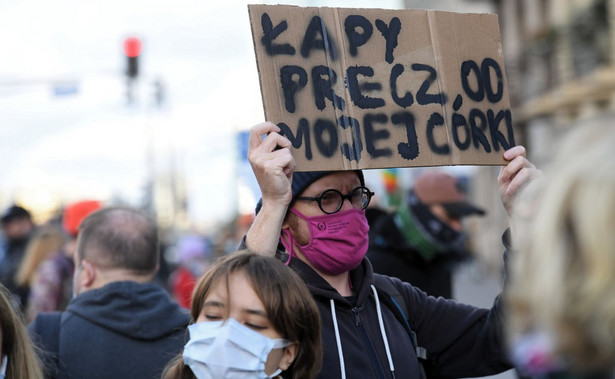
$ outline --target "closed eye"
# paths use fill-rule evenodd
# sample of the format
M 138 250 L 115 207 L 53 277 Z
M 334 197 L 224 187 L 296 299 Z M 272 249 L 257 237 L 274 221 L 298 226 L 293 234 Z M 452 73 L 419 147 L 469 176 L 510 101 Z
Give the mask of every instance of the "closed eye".
M 269 328 L 266 326 L 257 325 L 250 323 L 245 323 L 245 325 L 251 329 L 258 331 L 261 331 L 267 329 Z
M 204 304 L 200 314 L 206 320 L 211 321 L 222 320 L 225 313 L 225 305 L 221 302 L 213 300 L 209 301 L 206 301 Z

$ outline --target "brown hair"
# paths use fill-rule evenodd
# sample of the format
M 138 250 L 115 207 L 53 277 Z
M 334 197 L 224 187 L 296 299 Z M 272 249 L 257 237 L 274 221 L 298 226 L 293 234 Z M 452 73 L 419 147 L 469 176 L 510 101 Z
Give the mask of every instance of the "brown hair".
M 319 372 L 322 361 L 322 349 L 319 314 L 315 303 L 306 285 L 294 271 L 275 258 L 262 256 L 247 251 L 233 254 L 222 258 L 215 262 L 199 280 L 194 288 L 191 304 L 191 314 L 193 322 L 199 317 L 204 302 L 211 289 L 223 280 L 228 288 L 229 279 L 232 274 L 239 271 L 243 271 L 249 279 L 255 292 L 264 305 L 269 319 L 275 329 L 282 334 L 282 337 L 298 344 L 298 352 L 293 363 L 285 373 L 291 378 L 302 379 L 314 378 Z M 193 373 L 184 364 L 181 354 L 167 365 L 163 374 L 163 378 L 194 378 Z
M 2 355 L 8 356 L 8 361 L 6 373 L 6 379 L 42 379 L 43 376 L 40 363 L 29 335 L 19 314 L 14 309 L 10 300 L 11 296 L 8 290 L 0 284 L 0 335 L 2 343 Z

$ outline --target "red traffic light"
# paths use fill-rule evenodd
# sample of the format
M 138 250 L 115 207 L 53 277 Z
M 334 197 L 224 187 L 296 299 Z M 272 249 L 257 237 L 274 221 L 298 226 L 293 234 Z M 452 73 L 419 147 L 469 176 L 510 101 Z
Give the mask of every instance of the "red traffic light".
M 124 52 L 126 56 L 130 58 L 134 58 L 139 56 L 141 52 L 141 47 L 142 47 L 140 39 L 135 37 L 130 37 L 125 39 L 124 44 Z

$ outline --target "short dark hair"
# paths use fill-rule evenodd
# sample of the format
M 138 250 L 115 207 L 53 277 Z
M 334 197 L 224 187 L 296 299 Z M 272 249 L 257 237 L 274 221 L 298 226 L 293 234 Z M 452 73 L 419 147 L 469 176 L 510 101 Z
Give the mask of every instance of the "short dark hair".
M 1 216 L 0 221 L 3 225 L 7 224 L 13 221 L 22 219 L 26 219 L 31 221 L 31 215 L 29 211 L 22 207 L 17 205 L 13 205 L 5 210 L 4 214 Z
M 81 222 L 77 246 L 78 261 L 85 259 L 91 260 L 102 268 L 119 268 L 129 270 L 137 274 L 148 274 L 153 272 L 157 269 L 160 255 L 159 248 L 158 231 L 154 222 L 143 213 L 135 209 L 124 207 L 107 207 L 92 213 Z

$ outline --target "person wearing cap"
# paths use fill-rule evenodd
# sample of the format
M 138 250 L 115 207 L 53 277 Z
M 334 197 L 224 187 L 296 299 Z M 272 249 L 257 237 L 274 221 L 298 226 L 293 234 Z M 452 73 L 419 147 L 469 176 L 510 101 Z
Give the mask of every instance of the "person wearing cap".
M 442 298 L 431 297 L 411 285 L 396 278 L 374 274 L 369 260 L 365 256 L 369 245 L 368 226 L 364 211 L 374 194 L 366 187 L 360 170 L 344 171 L 294 172 L 294 160 L 290 152 L 291 142 L 280 134 L 280 127 L 267 121 L 253 127 L 250 132 L 248 157 L 262 194 L 254 221 L 243 241 L 244 247 L 265 255 L 275 255 L 298 273 L 308 286 L 318 305 L 321 317 L 324 357 L 319 378 L 418 378 L 422 375 L 418 355 L 425 359 L 423 366 L 429 376 L 450 377 L 464 377 L 492 375 L 510 368 L 501 327 L 501 308 L 497 300 L 492 309 L 481 309 Z M 536 169 L 525 157 L 525 149 L 518 145 L 502 153 L 508 163 L 502 170 L 498 180 L 503 203 L 508 209 L 517 190 L 535 175 Z M 405 304 L 408 312 L 400 319 L 389 298 L 382 293 L 383 286 Z M 406 321 L 414 331 L 416 340 L 406 326 Z M 278 250 L 279 243 L 284 247 Z
M 4 240 L 4 244 L 0 248 L 3 252 L 0 255 L 0 281 L 16 298 L 20 302 L 20 306 L 22 310 L 26 308 L 28 297 L 29 287 L 18 286 L 15 279 L 17 271 L 23 259 L 28 242 L 35 228 L 30 212 L 21 206 L 15 205 L 11 205 L 4 213 L 0 219 Z
M 102 202 L 95 200 L 81 200 L 69 204 L 65 207 L 62 216 L 62 228 L 67 237 L 62 247 L 54 251 L 37 265 L 31 286 L 26 314 L 29 321 L 33 320 L 39 312 L 64 311 L 72 297 L 73 291 L 72 281 L 74 270 L 73 258 L 77 245 L 77 238 L 80 224 L 88 215 L 102 207 Z
M 374 272 L 398 278 L 415 286 L 435 297 L 453 298 L 452 273 L 456 264 L 469 256 L 465 246 L 467 237 L 463 229 L 462 218 L 473 215 L 484 215 L 485 211 L 469 202 L 458 179 L 440 169 L 428 169 L 417 177 L 412 188 L 408 192 L 399 207 L 393 212 L 378 218 L 370 224 L 370 247 L 367 255 L 372 265 Z

